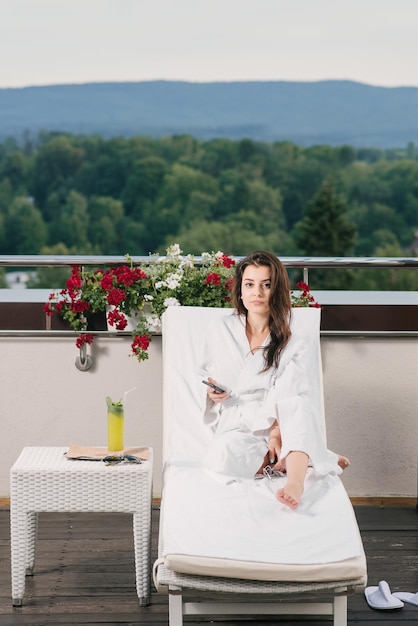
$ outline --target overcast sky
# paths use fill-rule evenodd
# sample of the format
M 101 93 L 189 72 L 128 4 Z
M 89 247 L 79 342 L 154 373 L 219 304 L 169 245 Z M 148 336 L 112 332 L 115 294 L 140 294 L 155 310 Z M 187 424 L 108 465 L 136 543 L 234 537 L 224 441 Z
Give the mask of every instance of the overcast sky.
M 327 79 L 348 79 L 380 86 L 418 86 L 418 0 L 0 0 L 0 87 L 115 81 L 136 81 L 162 79 L 207 82 L 213 81 L 268 80 L 312 81 Z

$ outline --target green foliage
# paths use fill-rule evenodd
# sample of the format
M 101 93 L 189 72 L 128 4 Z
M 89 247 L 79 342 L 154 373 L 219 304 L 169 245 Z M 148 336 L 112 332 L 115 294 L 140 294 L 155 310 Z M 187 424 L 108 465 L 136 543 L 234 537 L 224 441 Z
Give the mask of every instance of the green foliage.
M 21 197 L 16 197 L 13 201 L 4 219 L 4 252 L 7 254 L 34 255 L 45 245 L 47 236 L 47 230 L 40 212 L 29 199 Z
M 0 267 L 0 289 L 4 289 L 8 287 L 7 281 L 6 278 L 6 273 L 4 268 L 2 267 Z
M 302 253 L 312 256 L 345 256 L 352 252 L 354 245 L 356 230 L 355 226 L 349 221 L 346 215 L 346 207 L 340 195 L 336 192 L 335 187 L 331 179 L 326 179 L 323 183 L 311 206 L 307 211 L 303 219 L 298 223 L 295 235 L 296 241 Z
M 48 245 L 50 249 L 61 246 L 75 254 L 117 254 L 146 255 L 153 250 L 163 249 L 173 241 L 179 241 L 183 249 L 196 254 L 205 249 L 222 249 L 233 255 L 244 255 L 256 248 L 270 249 L 279 255 L 347 255 L 374 256 L 389 248 L 404 256 L 409 255 L 418 225 L 418 164 L 415 146 L 410 142 L 404 149 L 356 148 L 346 145 L 338 147 L 323 145 L 303 148 L 288 142 L 267 143 L 244 139 L 236 141 L 220 138 L 204 142 L 184 134 L 156 139 L 145 137 L 105 139 L 99 136 L 78 136 L 60 133 L 41 133 L 36 141 L 23 138 L 22 147 L 10 139 L 0 144 L 0 251 L 5 254 L 40 254 Z
M 356 232 L 356 228 L 348 219 L 346 215 L 346 208 L 341 196 L 336 192 L 332 179 L 325 179 L 314 201 L 307 211 L 303 219 L 295 227 L 295 240 L 304 255 L 323 257 L 330 256 L 335 257 L 346 256 L 353 250 Z M 312 275 L 317 279 L 312 285 L 322 285 L 322 288 L 349 288 L 352 276 L 348 269 L 343 272 L 339 270 L 315 270 Z

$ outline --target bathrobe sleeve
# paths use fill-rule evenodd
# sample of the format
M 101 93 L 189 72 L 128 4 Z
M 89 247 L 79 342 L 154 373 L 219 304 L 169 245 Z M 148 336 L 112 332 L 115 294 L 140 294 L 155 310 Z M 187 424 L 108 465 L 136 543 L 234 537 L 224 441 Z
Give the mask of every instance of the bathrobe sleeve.
M 216 368 L 216 357 L 214 353 L 214 347 L 219 340 L 220 324 L 218 320 L 210 324 L 204 339 L 197 368 L 197 372 L 200 378 L 207 380 L 209 376 L 215 379 L 218 383 Z M 221 405 L 212 401 L 208 396 L 206 386 L 202 384 L 200 393 L 201 397 L 201 405 L 203 408 L 203 420 L 205 425 L 215 427 L 219 420 L 221 409 Z

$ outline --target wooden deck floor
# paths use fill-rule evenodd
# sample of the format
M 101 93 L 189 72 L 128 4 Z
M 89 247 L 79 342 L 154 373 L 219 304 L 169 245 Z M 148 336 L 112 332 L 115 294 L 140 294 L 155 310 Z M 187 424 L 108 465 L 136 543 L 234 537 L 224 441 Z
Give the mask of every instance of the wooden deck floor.
M 119 514 L 41 514 L 36 559 L 35 575 L 27 579 L 23 608 L 13 608 L 11 603 L 10 564 L 9 509 L 3 506 L 0 510 L 0 626 L 89 625 L 123 625 L 166 626 L 168 622 L 167 596 L 153 591 L 151 605 L 141 609 L 138 604 L 134 580 L 133 544 L 130 516 Z M 418 513 L 414 507 L 383 507 L 355 506 L 368 560 L 369 584 L 373 585 L 385 578 L 394 590 L 418 592 Z M 418 624 L 418 607 L 407 605 L 398 611 L 376 611 L 369 608 L 362 593 L 348 598 L 348 621 L 351 626 L 367 626 L 380 624 L 394 626 L 403 623 Z M 330 624 L 325 618 L 291 619 L 254 618 L 250 621 L 241 618 L 186 618 L 185 622 L 192 625 L 213 622 L 219 625 L 247 623 L 266 626 L 276 624 L 283 626 L 321 625 Z M 159 509 L 153 508 L 153 561 L 156 557 Z

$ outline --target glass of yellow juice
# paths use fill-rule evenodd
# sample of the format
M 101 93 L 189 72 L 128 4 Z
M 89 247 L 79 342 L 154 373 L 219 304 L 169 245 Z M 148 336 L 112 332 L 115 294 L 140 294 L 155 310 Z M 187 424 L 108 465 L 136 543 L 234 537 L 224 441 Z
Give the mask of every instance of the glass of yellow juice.
M 112 402 L 110 398 L 106 398 L 108 409 L 108 450 L 112 452 L 122 451 L 124 448 L 124 408 L 122 402 Z

